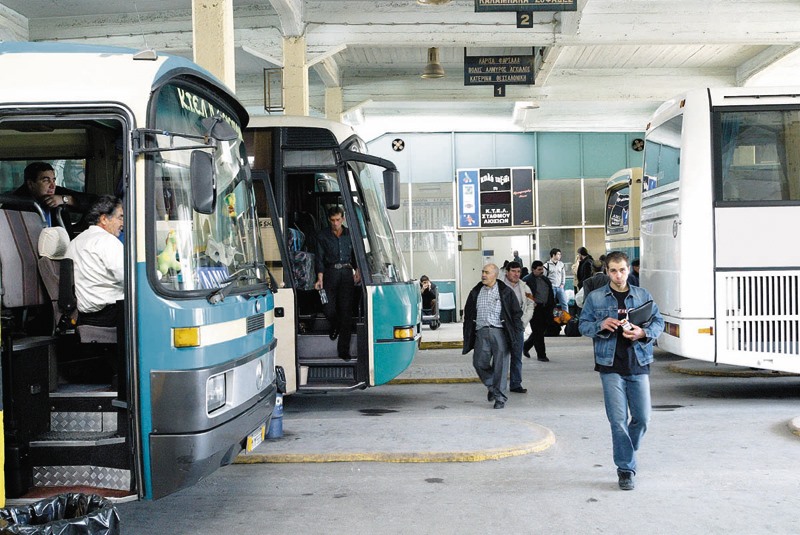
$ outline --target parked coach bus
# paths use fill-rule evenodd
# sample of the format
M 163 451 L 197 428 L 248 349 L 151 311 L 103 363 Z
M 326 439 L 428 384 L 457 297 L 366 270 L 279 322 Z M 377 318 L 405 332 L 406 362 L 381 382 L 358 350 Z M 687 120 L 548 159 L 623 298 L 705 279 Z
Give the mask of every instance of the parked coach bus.
M 726 88 L 697 90 L 668 101 L 657 110 L 646 130 L 641 229 L 641 285 L 651 291 L 667 323 L 658 343 L 665 350 L 683 356 L 721 363 L 800 373 L 800 251 L 790 236 L 800 225 L 800 88 Z
M 273 298 L 262 254 L 252 183 L 241 133 L 249 117 L 231 93 L 213 76 L 183 58 L 114 48 L 42 43 L 2 43 L 0 49 L 0 280 L 2 284 L 2 355 L 6 493 L 9 498 L 30 498 L 80 488 L 114 498 L 157 498 L 197 482 L 262 440 L 276 400 Z M 77 200 L 88 203 L 100 194 L 116 195 L 124 201 L 124 315 L 115 326 L 95 327 L 76 321 L 71 263 L 62 257 L 70 236 L 55 227 L 63 225 L 76 234 L 87 226 Z M 57 185 L 68 190 L 53 211 L 16 190 L 24 183 L 23 170 L 34 161 L 52 165 Z
M 286 371 L 287 392 L 349 390 L 366 388 L 388 382 L 408 367 L 415 355 L 420 336 L 421 300 L 418 285 L 409 277 L 386 211 L 399 207 L 399 179 L 395 166 L 387 160 L 366 154 L 366 146 L 350 127 L 322 119 L 284 116 L 280 117 L 254 117 L 245 133 L 254 176 L 263 176 L 266 192 L 259 204 L 266 258 L 271 270 L 280 280 L 276 300 L 275 326 L 281 345 L 277 363 Z M 352 310 L 351 361 L 339 358 L 337 342 L 329 337 L 332 326 L 324 314 L 319 292 L 314 289 L 317 233 L 328 228 L 328 209 L 335 206 L 343 208 L 354 251 L 352 270 L 358 269 L 361 281 L 356 284 Z

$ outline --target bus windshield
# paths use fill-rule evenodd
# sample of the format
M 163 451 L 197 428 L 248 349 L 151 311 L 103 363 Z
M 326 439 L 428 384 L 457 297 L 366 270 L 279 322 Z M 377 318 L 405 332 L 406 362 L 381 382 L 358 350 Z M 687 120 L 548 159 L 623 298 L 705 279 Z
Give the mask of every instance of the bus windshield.
M 357 235 L 362 239 L 370 271 L 371 282 L 378 283 L 408 282 L 409 278 L 405 264 L 392 230 L 385 206 L 383 192 L 374 179 L 381 176 L 382 168 L 359 162 L 352 162 L 348 169 L 348 176 L 358 228 Z
M 151 145 L 162 150 L 153 155 L 154 210 L 150 211 L 154 218 L 148 223 L 154 226 L 155 258 L 151 268 L 161 287 L 167 291 L 213 290 L 232 283 L 234 289 L 265 283 L 268 277 L 263 261 L 257 224 L 253 187 L 248 170 L 242 135 L 231 141 L 219 141 L 213 149 L 204 149 L 202 136 L 208 132 L 202 121 L 206 116 L 219 115 L 241 134 L 241 126 L 217 104 L 200 94 L 176 85 L 166 85 L 159 92 L 156 102 L 155 128 L 163 132 L 151 135 Z M 199 149 L 212 154 L 216 187 L 215 210 L 210 214 L 202 214 L 193 209 L 190 164 L 192 152 Z

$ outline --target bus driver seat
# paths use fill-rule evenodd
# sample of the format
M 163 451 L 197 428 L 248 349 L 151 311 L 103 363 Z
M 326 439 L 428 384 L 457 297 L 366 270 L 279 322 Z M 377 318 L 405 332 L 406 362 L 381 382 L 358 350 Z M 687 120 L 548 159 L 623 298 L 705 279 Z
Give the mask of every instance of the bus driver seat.
M 76 328 L 81 343 L 117 344 L 117 329 L 113 327 L 107 327 L 88 325 L 76 325 L 77 313 L 77 302 L 74 289 L 74 276 L 72 260 L 64 257 L 70 240 L 64 228 L 59 227 L 43 228 L 39 238 L 39 265 L 43 280 L 53 302 L 57 333 L 64 334 Z

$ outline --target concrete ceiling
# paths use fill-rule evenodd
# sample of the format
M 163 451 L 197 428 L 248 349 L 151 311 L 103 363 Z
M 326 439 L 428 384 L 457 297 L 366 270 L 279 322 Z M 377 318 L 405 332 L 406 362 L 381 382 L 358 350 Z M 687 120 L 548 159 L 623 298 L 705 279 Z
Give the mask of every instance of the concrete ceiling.
M 361 121 L 365 138 L 387 131 L 472 130 L 538 130 L 609 131 L 642 130 L 649 116 L 661 102 L 689 89 L 703 86 L 800 85 L 800 1 L 790 0 L 578 0 L 578 12 L 534 13 L 533 28 L 518 29 L 514 12 L 474 13 L 474 0 L 454 0 L 443 6 L 423 6 L 412 0 L 233 0 L 236 49 L 236 92 L 252 113 L 263 113 L 263 69 L 282 65 L 282 37 L 304 35 L 307 47 L 312 115 L 324 115 L 325 87 L 342 87 L 346 121 Z M 0 0 L 0 40 L 58 40 L 155 48 L 160 51 L 192 57 L 191 0 Z M 508 86 L 505 98 L 492 97 L 492 86 L 463 86 L 463 55 L 529 54 L 533 49 L 537 55 L 536 83 L 532 86 Z M 420 79 L 429 47 L 438 47 L 446 76 L 440 79 Z

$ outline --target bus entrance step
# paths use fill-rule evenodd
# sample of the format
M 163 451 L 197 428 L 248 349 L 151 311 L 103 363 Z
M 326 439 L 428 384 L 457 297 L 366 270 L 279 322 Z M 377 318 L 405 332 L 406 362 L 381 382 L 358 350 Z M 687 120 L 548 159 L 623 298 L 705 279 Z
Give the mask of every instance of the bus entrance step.
M 73 432 L 46 432 L 31 441 L 29 451 L 34 487 L 67 486 L 89 486 L 123 490 L 130 490 L 131 474 L 128 468 L 126 439 L 113 433 Z
M 342 381 L 353 382 L 355 377 L 353 365 L 340 365 L 336 366 L 330 365 L 309 365 L 308 382 L 335 382 Z

